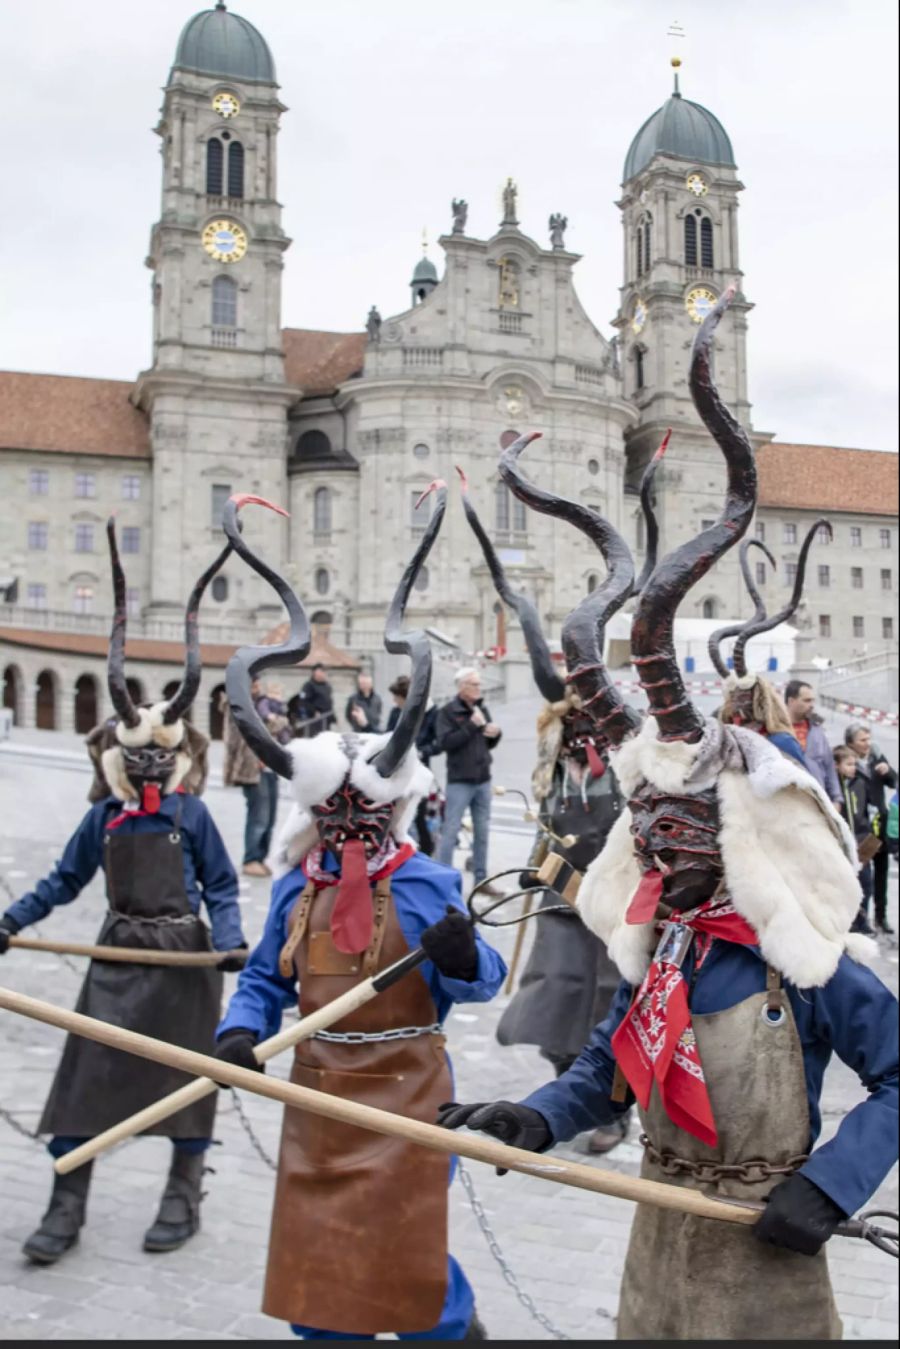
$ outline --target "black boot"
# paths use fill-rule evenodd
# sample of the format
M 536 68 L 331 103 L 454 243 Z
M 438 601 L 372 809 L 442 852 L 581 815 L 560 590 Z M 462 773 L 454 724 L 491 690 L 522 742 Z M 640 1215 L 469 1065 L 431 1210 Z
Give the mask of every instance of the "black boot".
M 478 1316 L 477 1311 L 473 1310 L 472 1317 L 463 1338 L 466 1340 L 481 1340 L 490 1338 L 485 1327 Z
M 55 1176 L 49 1206 L 40 1224 L 23 1245 L 23 1252 L 32 1263 L 43 1265 L 52 1265 L 77 1242 L 79 1231 L 85 1220 L 86 1201 L 91 1177 L 93 1162 L 88 1162 L 67 1174 Z
M 145 1234 L 142 1248 L 149 1252 L 165 1252 L 179 1249 L 200 1227 L 199 1208 L 202 1195 L 200 1189 L 205 1159 L 205 1153 L 189 1153 L 175 1147 L 166 1186 L 155 1221 Z

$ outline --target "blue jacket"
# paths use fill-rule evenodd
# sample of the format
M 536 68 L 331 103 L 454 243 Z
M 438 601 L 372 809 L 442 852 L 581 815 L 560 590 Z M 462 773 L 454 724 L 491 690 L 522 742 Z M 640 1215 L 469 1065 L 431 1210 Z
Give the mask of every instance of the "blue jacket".
M 287 938 L 287 922 L 294 905 L 307 881 L 299 867 L 274 883 L 270 908 L 262 938 L 239 975 L 238 985 L 216 1034 L 239 1028 L 251 1030 L 260 1040 L 274 1035 L 280 1028 L 283 1010 L 297 1003 L 296 978 L 282 978 L 278 968 L 278 955 Z M 392 893 L 401 930 L 410 950 L 419 946 L 422 931 L 445 916 L 448 905 L 462 910 L 460 873 L 441 865 L 417 852 L 391 875 Z M 418 972 L 426 981 L 437 1009 L 439 1021 L 443 1021 L 454 1003 L 488 1001 L 499 991 L 507 971 L 502 957 L 482 940 L 476 929 L 479 968 L 473 983 L 444 977 L 429 960 L 418 967 Z M 332 859 L 328 857 L 329 869 L 336 870 Z
M 845 1116 L 835 1136 L 816 1150 L 800 1170 L 850 1216 L 864 1206 L 897 1159 L 898 1056 L 897 1000 L 872 971 L 843 955 L 834 976 L 824 987 L 802 991 L 785 983 L 802 1047 L 810 1121 L 809 1152 L 821 1129 L 820 1097 L 825 1070 L 833 1052 L 858 1074 L 869 1097 Z M 596 1027 L 585 1049 L 567 1073 L 528 1096 L 524 1103 L 541 1112 L 558 1142 L 599 1124 L 609 1123 L 629 1106 L 613 1104 L 609 1099 L 615 1065 L 610 1040 L 630 1005 L 631 987 L 622 982 L 606 1020 Z M 688 998 L 692 1012 L 700 1014 L 722 1011 L 766 988 L 766 965 L 759 949 L 715 939 Z M 690 988 L 693 969 L 693 949 L 684 963 L 683 972 Z
M 772 732 L 767 735 L 768 740 L 785 755 L 795 760 L 808 772 L 812 771 L 807 761 L 799 742 L 794 735 L 785 732 Z
M 180 828 L 183 853 L 185 889 L 192 911 L 198 915 L 202 898 L 206 906 L 215 950 L 235 949 L 244 943 L 238 901 L 238 881 L 223 842 L 208 810 L 198 797 L 188 794 L 163 796 L 158 813 L 151 815 L 129 814 L 116 831 L 131 834 L 170 832 L 180 803 L 181 815 Z M 44 919 L 55 907 L 73 902 L 103 864 L 104 833 L 108 822 L 123 812 L 123 804 L 110 795 L 94 805 L 83 818 L 51 873 L 9 908 L 5 915 L 20 928 Z

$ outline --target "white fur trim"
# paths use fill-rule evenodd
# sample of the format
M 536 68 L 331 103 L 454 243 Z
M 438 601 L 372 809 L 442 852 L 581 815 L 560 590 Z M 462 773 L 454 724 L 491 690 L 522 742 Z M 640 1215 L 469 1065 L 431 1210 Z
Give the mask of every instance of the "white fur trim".
M 104 776 L 111 792 L 116 798 L 123 802 L 137 800 L 137 793 L 127 777 L 125 771 L 123 754 L 120 746 L 112 746 L 103 752 L 101 756 L 101 763 Z
M 139 720 L 137 725 L 132 728 L 127 727 L 121 720 L 116 722 L 115 733 L 119 744 L 129 748 L 141 748 L 150 744 L 153 737 L 153 726 L 150 709 L 141 707 L 136 709 Z
M 652 924 L 630 925 L 625 923 L 625 913 L 642 875 L 635 857 L 631 828 L 632 813 L 626 808 L 619 816 L 609 834 L 604 849 L 591 863 L 581 882 L 577 899 L 578 911 L 587 927 L 607 944 L 609 954 L 626 980 L 633 984 L 639 984 L 647 970 L 655 938 Z
M 879 948 L 876 940 L 861 933 L 849 933 L 845 939 L 845 948 L 847 955 L 857 963 L 869 966 L 873 965 L 879 955 Z
M 663 742 L 659 740 L 657 724 L 652 717 L 647 717 L 637 736 L 625 742 L 611 760 L 616 776 L 625 794 L 630 795 L 642 781 L 649 780 L 662 791 L 680 793 L 685 791 L 685 782 L 699 755 L 703 741 L 692 744 L 683 741 Z
M 190 771 L 192 760 L 190 754 L 179 750 L 176 754 L 175 765 L 172 772 L 167 780 L 162 792 L 164 796 L 171 795 L 184 780 Z

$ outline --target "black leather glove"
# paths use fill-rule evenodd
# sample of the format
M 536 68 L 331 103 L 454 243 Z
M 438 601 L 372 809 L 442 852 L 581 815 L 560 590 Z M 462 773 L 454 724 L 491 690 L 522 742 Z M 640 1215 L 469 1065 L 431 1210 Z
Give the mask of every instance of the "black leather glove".
M 472 983 L 477 976 L 478 964 L 478 955 L 473 923 L 467 916 L 453 906 L 448 906 L 447 916 L 423 931 L 420 942 L 428 957 L 444 976 Z
M 18 925 L 8 918 L 0 918 L 0 955 L 4 955 L 9 948 L 9 938 L 17 934 L 19 930 Z
M 265 1065 L 257 1061 L 252 1051 L 258 1042 L 257 1034 L 242 1028 L 236 1028 L 224 1033 L 216 1044 L 215 1053 L 216 1058 L 243 1068 L 265 1072 Z M 228 1085 L 219 1083 L 222 1088 Z
M 833 1234 L 846 1215 L 819 1187 L 799 1173 L 795 1173 L 772 1190 L 768 1197 L 766 1208 L 753 1228 L 753 1233 L 760 1241 L 810 1256 L 816 1255 L 822 1246 Z
M 518 886 L 520 890 L 537 889 L 545 888 L 543 884 L 538 878 L 537 873 L 537 868 L 530 868 L 520 872 L 518 879 Z
M 247 943 L 242 943 L 242 945 L 237 949 L 238 953 L 229 955 L 224 958 L 215 965 L 215 969 L 222 972 L 237 972 L 243 969 L 249 953 L 249 948 Z
M 545 1119 L 537 1110 L 522 1104 L 499 1101 L 491 1103 L 476 1103 L 464 1105 L 453 1102 L 440 1105 L 436 1123 L 441 1127 L 455 1129 L 465 1126 L 471 1129 L 485 1132 L 506 1144 L 539 1153 L 553 1142 L 553 1135 Z M 496 1167 L 498 1176 L 506 1174 L 506 1168 Z

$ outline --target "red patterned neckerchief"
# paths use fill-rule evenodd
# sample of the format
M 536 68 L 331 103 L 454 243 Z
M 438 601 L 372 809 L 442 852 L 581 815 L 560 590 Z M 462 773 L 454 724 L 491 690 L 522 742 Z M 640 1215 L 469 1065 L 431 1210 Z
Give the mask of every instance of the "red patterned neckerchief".
M 656 930 L 663 934 L 649 969 L 629 1009 L 611 1041 L 615 1057 L 642 1108 L 648 1108 L 652 1086 L 655 1080 L 665 1111 L 674 1124 L 710 1146 L 716 1146 L 718 1138 L 688 1004 L 688 988 L 680 967 L 694 934 L 703 934 L 697 944 L 695 970 L 700 970 L 715 937 L 743 945 L 758 945 L 758 934 L 737 911 L 728 896 L 708 900 L 689 913 L 657 925 Z M 684 939 L 679 952 L 679 937 Z
M 331 915 L 330 926 L 332 938 L 338 950 L 352 955 L 366 950 L 372 939 L 374 920 L 371 885 L 396 871 L 416 850 L 411 843 L 398 844 L 389 834 L 380 850 L 372 858 L 365 858 L 361 840 L 349 840 L 344 846 L 340 873 L 330 872 L 323 867 L 324 850 L 321 843 L 310 850 L 301 864 L 305 875 L 320 889 L 336 884 L 339 888 Z
M 156 784 L 148 784 L 143 787 L 141 803 L 133 802 L 127 802 L 122 812 L 106 824 L 107 831 L 118 828 L 125 820 L 159 814 L 162 798 L 159 788 Z M 176 795 L 185 795 L 183 786 L 179 785 L 175 790 Z

